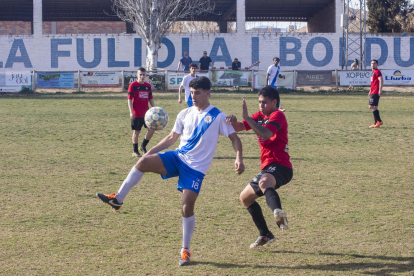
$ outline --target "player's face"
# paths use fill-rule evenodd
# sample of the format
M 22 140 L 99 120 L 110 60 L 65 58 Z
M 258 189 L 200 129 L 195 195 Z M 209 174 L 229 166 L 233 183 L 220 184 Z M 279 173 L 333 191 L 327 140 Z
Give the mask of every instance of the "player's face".
M 277 66 L 277 64 L 278 64 L 280 60 L 276 59 L 273 60 L 275 66 Z
M 138 82 L 142 83 L 145 82 L 146 76 L 146 72 L 138 71 L 137 70 L 137 74 Z
M 371 67 L 373 70 L 377 69 L 378 65 L 375 61 L 371 61 Z
M 187 57 L 188 56 L 188 52 L 186 51 L 184 51 L 184 56 Z
M 262 113 L 266 116 L 268 116 L 272 113 L 278 109 L 277 104 L 277 100 L 275 99 L 273 100 L 267 97 L 260 95 L 259 98 L 259 108 Z
M 204 107 L 208 107 L 205 105 L 209 104 L 208 98 L 210 97 L 210 90 L 204 90 L 200 88 L 196 89 L 192 88 L 190 88 L 192 99 L 194 106 L 202 108 Z

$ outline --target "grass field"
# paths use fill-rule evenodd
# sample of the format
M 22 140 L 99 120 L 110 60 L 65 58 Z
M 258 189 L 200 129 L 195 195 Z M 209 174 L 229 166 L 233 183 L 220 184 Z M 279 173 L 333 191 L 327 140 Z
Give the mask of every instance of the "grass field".
M 96 192 L 112 193 L 116 191 L 136 161 L 131 155 L 132 149 L 126 93 L 120 94 L 74 94 L 0 98 L 0 190 L 4 197 L 0 215 L 0 275 L 413 275 L 414 271 L 414 95 L 391 94 L 382 96 L 379 107 L 384 124 L 381 129 L 368 129 L 373 121 L 366 95 L 324 95 L 282 94 L 282 99 L 289 125 L 289 146 L 295 175 L 290 183 L 278 190 L 291 227 L 285 232 L 278 231 L 264 198 L 259 199 L 270 229 L 276 235 L 276 243 L 258 250 L 250 250 L 249 245 L 259 236 L 250 216 L 239 201 L 239 194 L 253 176 L 259 172 L 260 153 L 256 137 L 252 132 L 239 133 L 243 143 L 246 171 L 238 177 L 234 172 L 234 154 L 229 138 L 220 138 L 213 164 L 205 178 L 196 206 L 196 229 L 192 240 L 193 265 L 179 268 L 178 261 L 182 235 L 180 207 L 181 195 L 176 189 L 176 179 L 163 180 L 156 174 L 146 174 L 140 183 L 130 193 L 120 211 L 114 212 L 94 196 Z M 232 94 L 221 93 L 212 95 L 211 102 L 226 113 L 241 116 L 241 95 L 246 98 L 250 113 L 258 111 L 257 94 Z M 185 106 L 177 104 L 177 95 L 155 93 L 155 105 L 164 107 L 169 113 L 171 121 L 165 129 L 156 133 L 150 143 L 152 147 L 170 132 L 177 114 Z

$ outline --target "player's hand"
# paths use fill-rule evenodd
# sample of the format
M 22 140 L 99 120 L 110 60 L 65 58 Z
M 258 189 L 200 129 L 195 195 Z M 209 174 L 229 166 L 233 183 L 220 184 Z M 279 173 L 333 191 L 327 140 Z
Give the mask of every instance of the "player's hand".
M 242 116 L 244 120 L 247 120 L 248 116 L 249 118 L 248 113 L 247 106 L 244 98 L 242 98 L 243 103 L 242 106 Z
M 229 124 L 236 123 L 237 121 L 237 117 L 233 115 L 230 115 L 226 117 L 226 122 Z
M 283 79 L 285 79 L 285 76 L 283 76 Z
M 135 115 L 132 113 L 130 113 L 130 119 L 134 120 L 135 119 Z
M 181 98 L 180 100 L 179 98 L 178 103 L 180 103 L 181 105 L 182 101 Z
M 236 158 L 235 165 L 235 169 L 236 173 L 240 175 L 241 174 L 244 172 L 245 168 L 243 161 L 241 161 L 237 159 Z

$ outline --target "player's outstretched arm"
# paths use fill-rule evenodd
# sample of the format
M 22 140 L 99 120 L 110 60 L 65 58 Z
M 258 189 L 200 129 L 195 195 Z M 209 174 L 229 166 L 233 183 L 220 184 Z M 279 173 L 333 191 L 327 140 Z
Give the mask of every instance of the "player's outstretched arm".
M 155 146 L 148 151 L 147 154 L 154 154 L 159 152 L 163 150 L 168 148 L 174 144 L 178 138 L 180 134 L 177 133 L 173 131 L 170 131 L 172 132 L 168 135 L 160 142 Z
M 243 161 L 242 150 L 242 144 L 239 138 L 236 133 L 233 133 L 228 136 L 232 143 L 232 145 L 236 153 L 235 168 L 236 173 L 240 175 L 241 174 L 244 172 L 245 168 Z
M 233 115 L 230 115 L 226 117 L 226 122 L 229 124 L 231 124 L 236 132 L 244 131 L 245 129 L 245 127 L 243 123 L 237 121 L 237 117 Z
M 243 103 L 242 104 L 242 114 L 243 118 L 254 132 L 256 133 L 256 135 L 262 138 L 266 141 L 270 139 L 274 134 L 271 130 L 267 128 L 260 125 L 250 117 L 248 115 L 248 111 L 246 103 L 244 98 L 242 98 Z

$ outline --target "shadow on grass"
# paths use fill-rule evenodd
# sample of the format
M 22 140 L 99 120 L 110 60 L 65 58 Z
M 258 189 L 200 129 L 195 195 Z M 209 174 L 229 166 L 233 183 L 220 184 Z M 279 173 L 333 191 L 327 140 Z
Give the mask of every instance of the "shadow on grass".
M 193 261 L 191 265 L 211 265 L 220 268 L 229 268 L 227 269 L 242 268 L 269 269 L 270 268 L 292 270 L 312 270 L 329 272 L 330 271 L 356 271 L 360 270 L 360 274 L 373 275 L 394 275 L 397 273 L 407 273 L 414 270 L 414 257 L 403 257 L 381 256 L 376 256 L 353 254 L 322 253 L 309 253 L 289 251 L 272 251 L 276 254 L 290 254 L 315 255 L 339 257 L 352 257 L 356 259 L 371 259 L 375 260 L 386 261 L 385 263 L 375 262 L 359 262 L 337 263 L 329 263 L 321 265 L 282 266 L 269 264 L 265 266 L 263 265 L 253 265 L 230 263 L 209 262 L 197 261 Z M 403 262 L 399 264 L 393 263 L 389 261 Z M 374 271 L 362 271 L 364 270 L 376 270 Z
M 318 253 L 310 253 L 310 254 L 315 255 L 335 256 L 346 257 L 351 257 L 359 259 L 370 259 L 388 261 L 392 261 L 405 262 L 400 264 L 371 262 L 367 263 L 363 263 L 355 262 L 335 264 L 335 263 L 320 265 L 286 266 L 278 266 L 269 264 L 268 266 L 258 265 L 252 265 L 228 263 L 209 262 L 197 261 L 192 262 L 192 265 L 212 265 L 221 268 L 226 268 L 230 269 L 237 268 L 244 268 L 267 269 L 271 268 L 291 270 L 305 270 L 328 271 L 350 271 L 374 269 L 376 271 L 360 271 L 361 274 L 374 275 L 394 275 L 397 273 L 407 273 L 414 270 L 414 257 L 401 257 L 379 256 L 367 256 L 355 254 Z M 273 253 L 300 254 L 309 254 L 309 253 L 287 251 L 273 251 Z
M 256 265 L 237 264 L 229 263 L 223 263 L 213 262 L 195 261 L 191 261 L 191 266 L 196 265 L 211 265 L 220 268 L 226 268 L 230 269 L 239 268 L 259 268 L 268 269 L 272 267 L 279 268 L 276 266 L 271 266 L 271 264 L 268 265 L 270 266 Z
M 377 271 L 367 271 L 361 272 L 361 274 L 374 275 L 394 275 L 397 273 L 406 273 L 414 270 L 414 257 L 404 257 L 382 256 L 363 255 L 355 254 L 322 253 L 307 253 L 291 251 L 273 251 L 273 253 L 278 254 L 304 254 L 341 257 L 352 257 L 356 259 L 370 259 L 377 260 L 386 261 L 385 263 L 375 262 L 361 262 L 339 263 L 333 263 L 321 265 L 305 265 L 301 266 L 289 267 L 278 266 L 277 269 L 304 269 L 309 270 L 332 271 L 342 271 L 363 270 L 374 269 Z M 399 264 L 394 263 L 390 263 L 390 261 L 399 262 L 404 262 Z

